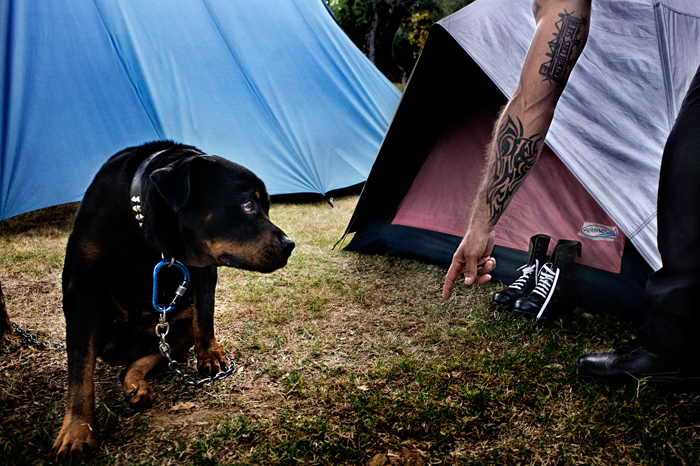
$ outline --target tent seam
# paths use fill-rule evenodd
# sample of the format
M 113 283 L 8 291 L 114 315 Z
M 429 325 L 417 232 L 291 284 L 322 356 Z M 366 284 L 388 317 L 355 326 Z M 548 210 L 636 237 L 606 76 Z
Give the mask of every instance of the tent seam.
M 294 2 L 295 9 L 299 12 L 300 16 L 317 38 L 320 39 L 320 36 L 316 32 L 312 25 L 302 13 L 299 9 L 296 2 Z M 373 117 L 378 121 L 383 118 L 383 114 L 381 113 L 376 105 L 371 105 L 369 109 L 372 113 Z M 361 89 L 356 86 L 354 82 L 350 82 L 352 88 L 355 92 L 356 95 L 361 96 L 364 94 Z M 368 99 L 363 99 L 364 103 L 375 103 Z M 335 65 L 335 61 L 333 61 L 334 66 L 336 70 L 341 71 L 339 67 Z M 323 0 L 319 0 L 324 4 L 328 9 L 328 7 Z M 335 21 L 341 30 L 343 28 Z M 364 59 L 369 60 L 363 53 Z M 345 34 L 344 30 L 342 34 Z M 378 71 L 378 73 L 382 73 Z
M 669 70 L 670 66 L 668 57 L 669 53 L 668 48 L 668 44 L 665 39 L 665 29 L 661 15 L 661 3 L 657 3 L 654 7 L 654 15 L 660 59 L 662 64 L 662 70 L 664 93 L 666 98 L 667 112 L 666 116 L 669 129 L 673 124 L 675 119 L 676 111 L 675 101 L 673 97 L 673 92 L 671 84 L 672 80 L 669 74 Z
M 257 88 L 249 78 L 248 76 L 222 31 L 206 0 L 202 0 L 202 3 L 207 11 L 222 40 L 226 46 L 232 58 L 242 73 L 248 86 L 253 92 L 257 100 L 263 107 L 269 119 L 273 122 L 274 126 L 284 141 L 290 152 L 294 154 L 298 161 L 302 160 L 294 149 L 285 133 L 280 126 L 278 121 L 274 116 L 271 110 L 262 98 Z M 309 169 L 305 166 L 307 169 L 307 174 Z
M 354 81 L 346 80 L 345 81 L 353 91 L 355 96 L 357 96 L 365 107 L 371 114 L 373 118 L 373 126 L 377 126 L 384 119 L 384 115 L 380 111 L 374 100 L 369 97 L 369 93 L 365 92 Z M 321 37 L 313 26 L 299 8 L 297 2 L 293 1 L 294 8 L 296 9 L 303 21 L 316 38 L 320 42 Z M 335 153 L 347 164 L 363 176 L 366 182 L 368 175 L 364 176 L 361 171 L 342 154 L 338 152 Z M 335 24 L 343 31 L 340 25 L 327 4 L 323 0 L 319 0 L 324 6 L 334 20 Z M 329 60 L 334 69 L 344 75 L 343 71 L 338 65 L 336 60 Z M 385 129 L 378 128 L 380 133 L 386 133 L 389 123 L 387 120 L 387 125 Z M 347 67 L 352 68 L 347 60 L 343 60 Z M 324 53 L 331 58 L 325 48 Z M 368 61 L 370 60 L 362 54 L 362 57 Z M 333 42 L 334 49 L 338 49 Z M 327 195 L 327 191 L 322 194 Z M 342 57 L 344 54 L 338 54 Z M 373 68 L 376 65 L 372 64 Z
M 655 6 L 656 7 L 661 7 L 678 15 L 685 16 L 693 18 L 697 18 L 700 19 L 700 15 L 692 14 L 688 12 L 684 11 L 680 11 L 679 9 L 675 8 L 673 8 L 665 4 L 660 0 L 657 0 Z
M 313 175 L 315 181 L 323 192 L 324 189 L 323 184 L 319 178 L 318 173 L 306 164 L 303 157 L 298 157 L 299 160 L 306 169 L 308 174 Z M 292 2 L 296 11 L 300 14 L 299 15 L 309 28 L 313 31 L 305 17 L 301 13 L 296 3 Z M 332 11 L 329 10 L 336 23 L 337 25 L 337 19 L 332 15 Z M 322 193 L 325 197 L 327 194 L 327 192 Z M 287 142 L 287 139 L 285 135 L 285 142 Z M 327 10 L 329 8 L 326 4 Z M 297 156 L 296 152 L 294 156 Z
M 92 0 L 109 39 L 111 45 L 116 54 L 133 90 L 135 95 L 148 118 L 156 134 L 158 135 L 159 139 L 165 139 L 157 124 L 153 120 L 152 115 L 148 112 L 147 107 L 144 103 L 131 75 L 129 72 L 124 60 L 105 21 L 100 8 L 97 3 L 97 0 Z

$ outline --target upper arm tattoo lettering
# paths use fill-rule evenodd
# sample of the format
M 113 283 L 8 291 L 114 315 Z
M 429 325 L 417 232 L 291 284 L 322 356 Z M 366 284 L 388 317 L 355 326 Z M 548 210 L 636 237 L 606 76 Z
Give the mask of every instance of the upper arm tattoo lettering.
M 494 223 L 504 211 L 511 198 L 537 160 L 538 146 L 542 139 L 538 134 L 524 138 L 522 121 L 516 117 L 517 122 L 507 115 L 506 121 L 498 131 L 495 141 L 497 154 L 492 168 L 491 181 L 486 193 L 486 201 L 490 211 L 489 222 Z
M 551 59 L 540 67 L 540 73 L 548 81 L 554 81 L 560 83 L 565 83 L 575 61 L 575 53 L 583 46 L 581 38 L 583 29 L 587 24 L 587 18 L 580 18 L 566 12 L 559 15 L 560 19 L 556 24 L 557 31 L 554 35 L 554 39 L 549 42 L 550 52 L 546 55 Z

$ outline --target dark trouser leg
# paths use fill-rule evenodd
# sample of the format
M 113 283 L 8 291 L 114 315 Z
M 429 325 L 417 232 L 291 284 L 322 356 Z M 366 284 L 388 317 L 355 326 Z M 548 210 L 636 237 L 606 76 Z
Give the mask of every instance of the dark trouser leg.
M 682 364 L 698 359 L 700 355 L 700 144 L 700 67 L 695 75 L 664 149 L 661 167 L 658 201 L 658 243 L 663 265 L 662 269 L 652 275 L 648 281 L 645 296 L 645 306 L 649 314 L 649 322 L 640 335 L 642 345 L 650 351 L 667 360 Z

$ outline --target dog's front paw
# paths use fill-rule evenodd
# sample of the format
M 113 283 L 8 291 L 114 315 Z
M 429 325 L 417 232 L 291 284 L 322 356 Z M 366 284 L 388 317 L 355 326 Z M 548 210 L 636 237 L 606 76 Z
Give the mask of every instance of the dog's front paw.
M 54 456 L 57 462 L 72 460 L 81 461 L 84 459 L 87 450 L 97 447 L 97 442 L 94 430 L 91 422 L 66 419 L 54 444 L 51 451 L 51 455 Z
M 197 365 L 199 373 L 204 376 L 213 376 L 220 372 L 225 371 L 228 367 L 228 361 L 226 356 L 219 346 L 218 344 L 210 346 L 206 351 L 196 351 L 197 355 Z
M 137 380 L 129 381 L 128 376 L 123 385 L 124 395 L 130 407 L 136 411 L 142 411 L 151 407 L 155 402 L 157 396 L 152 387 L 143 379 Z

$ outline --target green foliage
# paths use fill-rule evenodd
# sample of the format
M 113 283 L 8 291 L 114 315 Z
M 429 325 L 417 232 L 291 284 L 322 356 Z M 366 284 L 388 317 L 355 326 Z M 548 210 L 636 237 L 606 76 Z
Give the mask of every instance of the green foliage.
M 326 0 L 338 22 L 349 37 L 389 79 L 395 82 L 405 82 L 413 67 L 424 45 L 431 27 L 435 22 L 469 4 L 472 0 Z
M 430 28 L 434 22 L 431 18 L 428 12 L 414 13 L 404 28 L 407 32 L 407 37 L 410 43 L 415 49 L 413 54 L 416 59 L 419 56 L 420 52 L 424 46 L 429 34 Z

